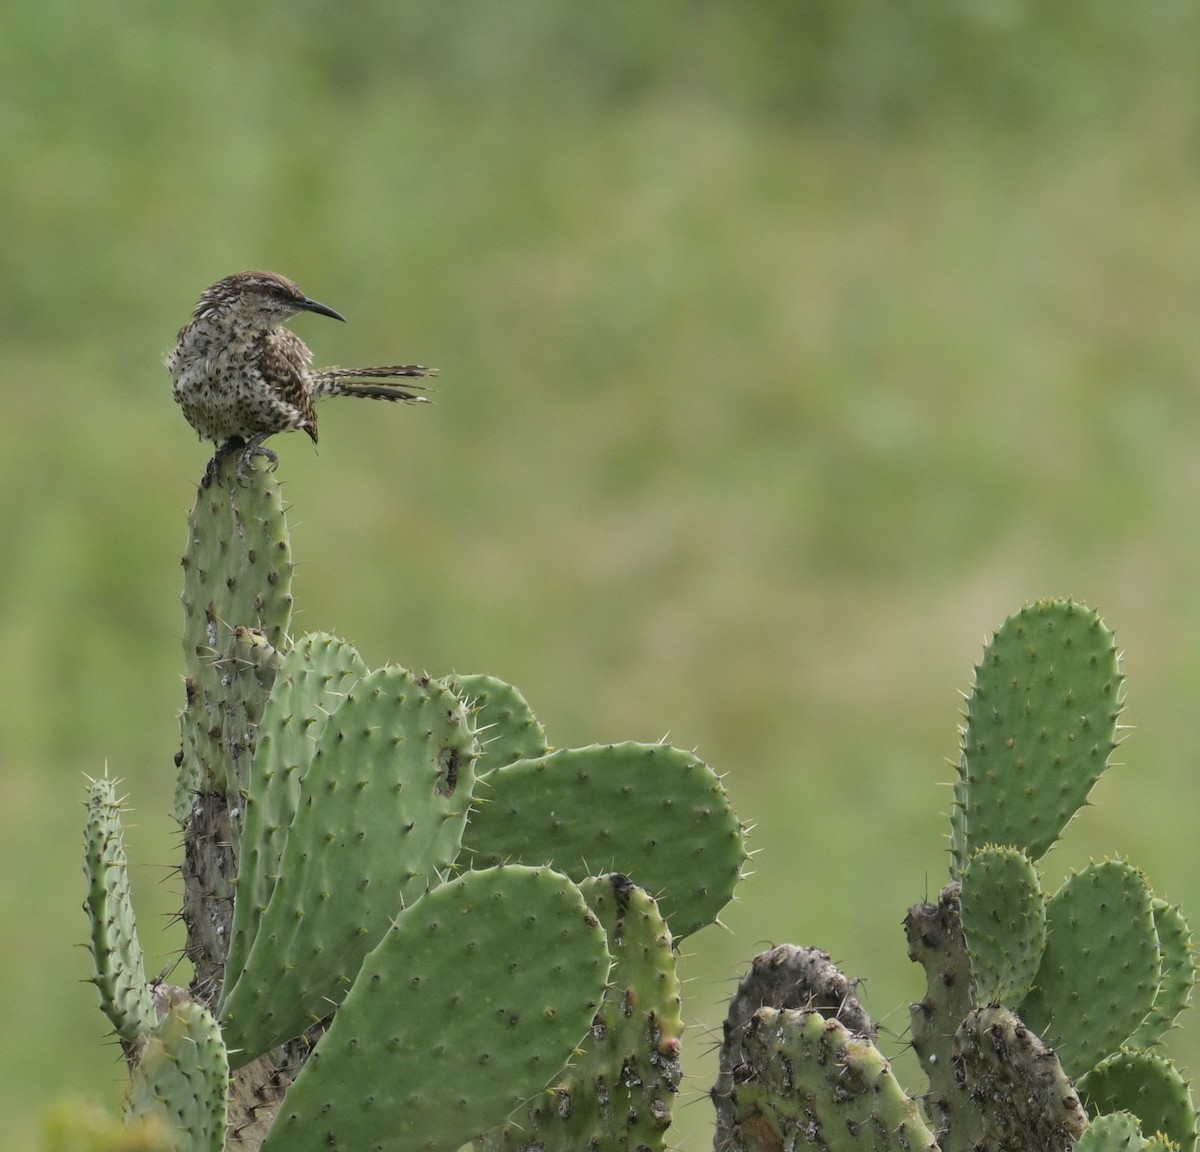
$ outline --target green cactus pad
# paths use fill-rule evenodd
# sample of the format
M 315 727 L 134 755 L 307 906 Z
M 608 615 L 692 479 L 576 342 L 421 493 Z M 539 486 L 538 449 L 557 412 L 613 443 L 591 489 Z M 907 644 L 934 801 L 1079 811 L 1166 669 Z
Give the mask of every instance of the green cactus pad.
M 143 954 L 139 941 L 130 888 L 119 803 L 113 780 L 102 778 L 90 782 L 85 837 L 86 910 L 91 924 L 89 943 L 96 970 L 92 980 L 100 993 L 101 1007 L 127 1049 L 152 1030 L 158 1020 L 145 974 Z
M 471 712 L 473 726 L 481 745 L 481 755 L 476 767 L 477 776 L 482 777 L 495 769 L 519 760 L 540 757 L 549 752 L 544 730 L 521 693 L 514 687 L 495 677 L 484 674 L 454 674 L 443 681 L 463 701 Z
M 1034 988 L 1019 1009 L 1021 1018 L 1056 1050 L 1068 1074 L 1077 1078 L 1123 1044 L 1139 1028 L 1153 1007 L 1160 976 L 1159 949 L 1149 890 L 1140 872 L 1124 861 L 1107 861 L 1089 866 L 1068 879 L 1047 904 L 1047 943 Z
M 1164 1135 L 1182 1152 L 1193 1152 L 1197 1144 L 1197 1115 L 1189 1084 L 1175 1065 L 1159 1053 L 1125 1049 L 1108 1057 L 1078 1081 L 1079 1092 L 1089 1109 L 1098 1112 L 1123 1110 L 1137 1116 L 1142 1131 Z
M 956 1073 L 955 1037 L 957 1028 L 974 1005 L 971 996 L 971 964 L 962 928 L 959 884 L 955 882 L 943 888 L 936 905 L 925 901 L 910 908 L 904 923 L 910 960 L 923 966 L 926 978 L 926 994 L 909 1008 L 912 1044 L 930 1084 L 925 1105 L 943 1147 L 950 1149 L 974 1149 L 983 1138 L 982 1117 Z
M 174 1152 L 224 1152 L 227 1117 L 227 1090 L 229 1067 L 219 1027 L 209 1012 L 198 1003 L 186 1001 L 174 1005 L 160 1022 L 145 1047 L 134 1070 L 127 1117 L 134 1122 L 147 1115 L 162 1115 L 174 1132 Z
M 746 858 L 743 830 L 716 773 L 694 756 L 666 745 L 627 743 L 560 751 L 496 769 L 483 780 L 464 840 L 464 859 L 477 868 L 508 861 L 551 865 L 580 882 L 589 874 L 619 871 L 653 894 L 677 941 L 715 920 L 732 895 Z
M 585 900 L 605 928 L 613 964 L 603 1003 L 567 1072 L 545 1093 L 539 1094 L 500 1129 L 487 1133 L 479 1145 L 486 1152 L 518 1152 L 536 1145 L 542 1152 L 571 1152 L 591 1148 L 622 1152 L 662 1152 L 672 1120 L 672 1109 L 682 1073 L 678 1057 L 683 1026 L 680 1011 L 680 992 L 670 934 L 651 897 L 620 874 L 584 880 L 579 886 Z
M 1136 1117 L 1125 1111 L 1096 1117 L 1075 1143 L 1073 1152 L 1143 1152 L 1148 1143 L 1144 1138 Z
M 813 1011 L 764 1007 L 757 1011 L 746 1029 L 743 1045 L 745 1059 L 732 1094 L 737 1118 L 727 1152 L 765 1152 L 815 1146 L 834 1152 L 865 1150 L 884 1152 L 935 1152 L 938 1146 L 914 1103 L 901 1089 L 888 1063 L 871 1042 L 849 1031 L 843 1024 Z
M 955 1067 L 983 1121 L 983 1139 L 978 1148 L 1020 1149 L 1024 1152 L 1060 1152 L 1082 1133 L 1088 1122 L 1078 1097 L 1053 1051 L 1005 1007 L 986 1007 L 969 1012 L 955 1035 Z
M 254 760 L 246 796 L 239 877 L 236 882 L 237 895 L 225 979 L 232 984 L 240 974 L 278 876 L 286 840 L 300 801 L 300 782 L 316 752 L 327 718 L 338 709 L 350 688 L 369 673 L 365 663 L 352 645 L 332 635 L 320 633 L 303 637 L 278 663 L 270 696 L 257 726 Z
M 603 995 L 610 963 L 604 933 L 574 884 L 551 870 L 511 866 L 466 874 L 431 891 L 397 917 L 392 928 L 368 957 L 329 1029 L 287 1095 L 261 1152 L 451 1152 L 497 1123 L 553 1079 L 587 1031 Z
M 1143 1023 L 1128 1040 L 1126 1046 L 1132 1048 L 1151 1048 L 1160 1041 L 1186 1007 L 1197 978 L 1197 964 L 1190 927 L 1180 908 L 1155 897 L 1152 902 L 1155 928 L 1160 950 L 1160 982 L 1152 1010 Z
M 1072 600 L 1046 600 L 1029 605 L 1004 623 L 986 647 L 968 703 L 958 780 L 955 786 L 956 817 L 952 822 L 952 874 L 960 878 L 972 849 L 995 843 L 1020 848 L 1035 861 L 1045 854 L 1086 799 L 1115 746 L 1121 684 L 1118 655 L 1112 635 L 1094 611 Z
M 441 684 L 399 668 L 384 668 L 359 681 L 324 726 L 301 786 L 300 805 L 286 839 L 278 877 L 242 970 L 222 1002 L 221 1017 L 235 1068 L 300 1032 L 329 1013 L 345 996 L 366 954 L 380 941 L 395 914 L 418 898 L 457 857 L 470 801 L 477 745 L 461 702 Z
M 1078 1089 L 1090 1112 L 1101 1113 L 1125 1110 L 1138 1117 L 1143 1132 L 1163 1133 L 1184 1152 L 1195 1152 L 1197 1137 L 1197 1116 L 1189 1086 L 1175 1065 L 1157 1053 L 1127 1049 L 1109 1056 L 1079 1079 Z
M 251 750 L 250 732 L 270 684 L 270 670 L 232 657 L 233 632 L 238 626 L 259 630 L 272 649 L 286 650 L 291 614 L 292 560 L 280 489 L 272 473 L 259 467 L 246 473 L 243 484 L 236 481 L 234 455 L 221 468 L 217 483 L 200 488 L 189 520 L 183 593 L 186 694 L 181 720 L 182 747 L 175 801 L 176 819 L 185 824 L 197 792 L 235 791 L 244 781 Z
M 987 847 L 973 853 L 963 874 L 960 900 L 962 925 L 970 956 L 977 1004 L 1018 1004 L 1031 989 L 1046 943 L 1045 902 L 1035 868 L 1025 854 L 1014 848 Z

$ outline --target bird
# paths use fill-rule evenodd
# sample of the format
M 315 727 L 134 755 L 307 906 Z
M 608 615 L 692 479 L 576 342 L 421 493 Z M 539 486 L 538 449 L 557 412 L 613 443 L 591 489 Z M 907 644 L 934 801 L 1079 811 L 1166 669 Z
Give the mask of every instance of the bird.
M 212 482 L 226 456 L 240 451 L 236 473 L 240 484 L 256 457 L 265 457 L 272 472 L 278 465 L 278 455 L 263 444 L 276 433 L 301 429 L 316 443 L 319 435 L 314 404 L 330 396 L 351 396 L 409 403 L 428 402 L 421 385 L 396 386 L 386 380 L 436 376 L 438 370 L 415 364 L 352 368 L 314 368 L 311 349 L 284 324 L 304 311 L 344 321 L 340 312 L 307 296 L 293 280 L 269 271 L 245 271 L 222 278 L 205 289 L 164 363 L 171 375 L 173 396 L 198 436 L 217 445 L 205 475 L 205 485 Z

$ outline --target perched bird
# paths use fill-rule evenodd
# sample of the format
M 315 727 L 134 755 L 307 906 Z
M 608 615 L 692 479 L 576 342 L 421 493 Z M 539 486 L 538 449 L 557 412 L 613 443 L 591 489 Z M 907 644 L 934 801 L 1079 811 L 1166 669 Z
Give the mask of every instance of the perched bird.
M 279 432 L 302 428 L 315 443 L 318 438 L 315 403 L 329 396 L 352 396 L 407 402 L 426 402 L 418 392 L 382 382 L 398 377 L 432 377 L 437 371 L 420 365 L 395 365 L 349 369 L 334 367 L 314 369 L 312 352 L 298 336 L 283 326 L 290 318 L 307 311 L 344 321 L 339 312 L 308 297 L 293 281 L 269 271 L 246 271 L 219 280 L 203 292 L 189 322 L 179 331 L 176 346 L 166 359 L 175 399 L 200 438 L 214 441 L 218 446 L 205 475 L 209 484 L 226 455 L 240 450 L 237 472 L 240 480 L 255 456 L 266 456 L 273 470 L 279 463 L 275 453 L 263 445 L 267 438 Z

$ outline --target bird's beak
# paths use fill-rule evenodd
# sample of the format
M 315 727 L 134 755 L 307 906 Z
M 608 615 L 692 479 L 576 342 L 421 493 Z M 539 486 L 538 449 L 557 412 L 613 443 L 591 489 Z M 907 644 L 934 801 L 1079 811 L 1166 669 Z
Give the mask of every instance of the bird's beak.
M 299 306 L 302 310 L 319 314 L 345 322 L 345 317 L 332 308 L 310 298 L 305 297 Z

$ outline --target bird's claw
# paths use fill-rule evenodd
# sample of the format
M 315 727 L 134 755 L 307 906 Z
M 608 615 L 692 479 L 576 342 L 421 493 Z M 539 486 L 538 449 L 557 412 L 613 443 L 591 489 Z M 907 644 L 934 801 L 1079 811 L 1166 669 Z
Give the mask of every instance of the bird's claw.
M 268 461 L 268 471 L 273 472 L 278 468 L 279 461 L 277 454 L 262 443 L 264 438 L 256 437 L 247 442 L 240 437 L 234 436 L 222 443 L 208 463 L 201 484 L 201 488 L 207 488 L 214 484 L 220 484 L 219 476 L 221 468 L 228 457 L 236 453 L 237 457 L 235 476 L 237 484 L 241 487 L 247 486 L 247 475 L 252 472 L 254 459 L 261 456 Z
M 236 469 L 236 475 L 239 486 L 245 486 L 247 473 L 253 470 L 253 462 L 257 456 L 267 459 L 267 471 L 272 472 L 277 470 L 279 463 L 277 454 L 272 450 L 264 446 L 262 442 L 256 438 L 248 443 L 242 450 L 239 456 Z

